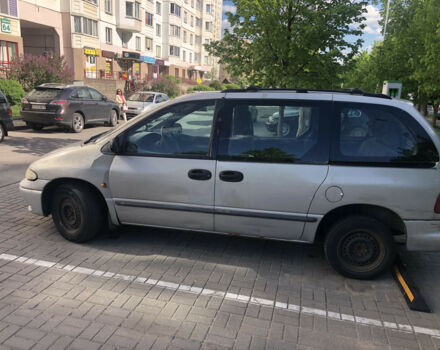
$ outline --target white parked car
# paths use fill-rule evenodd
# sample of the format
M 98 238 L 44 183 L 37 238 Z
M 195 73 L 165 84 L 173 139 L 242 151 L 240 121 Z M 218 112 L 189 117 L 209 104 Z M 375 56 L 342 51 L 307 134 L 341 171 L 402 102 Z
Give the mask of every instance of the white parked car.
M 92 138 L 80 145 L 71 146 L 45 156 L 30 165 L 20 185 L 21 192 L 30 204 L 29 209 L 39 215 L 52 215 L 56 227 L 66 239 L 82 243 L 95 237 L 108 222 L 113 226 L 126 225 L 154 226 L 309 243 L 322 241 L 327 259 L 336 270 L 349 277 L 370 278 L 390 267 L 394 260 L 396 242 L 403 242 L 408 250 L 440 250 L 440 177 L 439 160 L 440 140 L 427 121 L 411 106 L 383 95 L 364 94 L 360 90 L 341 92 L 266 90 L 252 88 L 245 90 L 192 94 L 176 99 L 117 128 Z M 263 117 L 266 110 L 279 110 L 284 116 L 284 109 L 296 111 L 297 124 L 293 133 L 268 131 L 264 118 L 253 118 L 253 113 Z
M 147 111 L 151 110 L 159 104 L 165 102 L 169 100 L 169 98 L 166 94 L 157 92 L 147 91 L 139 91 L 141 92 L 136 92 L 127 98 L 127 104 L 128 110 L 126 113 L 128 119 L 129 119 Z

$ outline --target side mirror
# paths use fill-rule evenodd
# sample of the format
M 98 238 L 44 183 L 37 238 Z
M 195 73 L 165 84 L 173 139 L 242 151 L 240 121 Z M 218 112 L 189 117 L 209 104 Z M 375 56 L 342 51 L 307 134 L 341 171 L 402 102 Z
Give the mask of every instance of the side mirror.
M 113 153 L 118 154 L 122 152 L 122 137 L 118 136 L 116 136 L 111 142 L 110 148 Z
M 105 101 L 107 101 L 107 97 L 106 96 L 102 96 L 102 100 Z

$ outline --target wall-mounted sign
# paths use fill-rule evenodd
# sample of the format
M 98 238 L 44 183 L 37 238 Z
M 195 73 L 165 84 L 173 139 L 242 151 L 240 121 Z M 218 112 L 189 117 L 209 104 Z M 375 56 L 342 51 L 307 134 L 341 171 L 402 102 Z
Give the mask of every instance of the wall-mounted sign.
M 161 59 L 156 59 L 156 62 L 155 63 L 160 66 L 164 66 L 164 63 L 165 61 Z
M 84 54 L 86 55 L 95 56 L 99 56 L 101 55 L 101 51 L 100 49 L 88 48 L 84 48 Z
M 1 21 L 1 32 L 10 33 L 11 33 L 11 24 L 10 19 L 6 18 L 2 18 Z
M 141 61 L 147 63 L 154 64 L 156 63 L 156 59 L 154 57 L 144 56 L 140 56 Z
M 115 58 L 116 56 L 116 54 L 114 52 L 102 50 L 101 52 L 101 56 L 107 58 Z
M 124 51 L 122 53 L 122 58 L 125 59 L 131 59 L 138 60 L 140 59 L 140 55 L 141 54 L 132 52 Z

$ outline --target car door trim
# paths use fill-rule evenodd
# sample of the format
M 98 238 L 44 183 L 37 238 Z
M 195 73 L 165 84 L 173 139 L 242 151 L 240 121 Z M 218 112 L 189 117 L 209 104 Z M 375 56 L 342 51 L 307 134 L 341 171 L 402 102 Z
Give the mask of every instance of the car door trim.
M 144 208 L 168 210 L 185 211 L 203 213 L 224 215 L 249 217 L 258 218 L 280 220 L 307 222 L 315 222 L 319 219 L 315 217 L 310 217 L 305 214 L 273 212 L 265 212 L 256 210 L 234 209 L 236 208 L 221 207 L 213 208 L 213 207 L 179 203 L 169 203 L 133 200 L 126 200 L 116 199 L 115 204 L 119 206 Z

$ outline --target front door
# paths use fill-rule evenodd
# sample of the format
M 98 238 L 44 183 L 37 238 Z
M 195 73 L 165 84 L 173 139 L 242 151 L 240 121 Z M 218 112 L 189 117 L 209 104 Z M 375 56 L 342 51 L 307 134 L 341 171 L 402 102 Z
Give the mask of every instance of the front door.
M 125 132 L 121 153 L 115 156 L 110 169 L 109 181 L 119 220 L 125 224 L 147 225 L 207 231 L 213 231 L 215 163 L 210 154 L 210 140 L 216 100 L 205 100 L 179 103 L 165 108 L 138 122 Z
M 330 102 L 320 102 L 285 100 L 267 101 L 254 99 L 238 100 L 229 102 L 222 115 L 222 123 L 217 154 L 217 163 L 215 191 L 215 230 L 226 233 L 291 240 L 300 239 L 305 223 L 317 220 L 308 216 L 308 209 L 314 195 L 326 177 L 328 169 L 329 141 Z
M 105 121 L 109 120 L 110 110 L 110 104 L 103 100 L 103 95 L 94 89 L 90 88 L 88 88 L 91 98 L 91 104 L 93 107 L 93 119 L 96 120 L 105 120 Z

